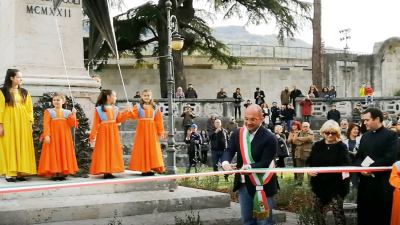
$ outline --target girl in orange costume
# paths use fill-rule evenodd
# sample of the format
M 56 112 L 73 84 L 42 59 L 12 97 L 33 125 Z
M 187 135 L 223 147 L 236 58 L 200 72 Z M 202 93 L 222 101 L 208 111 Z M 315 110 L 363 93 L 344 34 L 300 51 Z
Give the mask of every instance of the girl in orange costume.
M 91 143 L 94 147 L 90 169 L 90 174 L 96 175 L 99 174 L 104 174 L 103 179 L 111 179 L 116 177 L 111 173 L 117 173 L 124 172 L 124 165 L 122 149 L 119 134 L 118 124 L 126 120 L 126 115 L 125 111 L 119 112 L 117 107 L 115 105 L 117 97 L 115 92 L 111 90 L 103 89 L 100 94 L 97 100 L 93 119 L 93 123 L 89 138 Z
M 140 103 L 136 105 L 130 113 L 129 118 L 138 120 L 131 157 L 129 168 L 130 170 L 141 171 L 143 176 L 154 175 L 154 171 L 158 173 L 163 173 L 165 170 L 159 138 L 164 138 L 164 131 L 162 114 L 152 99 L 152 92 L 149 90 L 144 90 L 141 94 Z
M 62 107 L 65 102 L 65 96 L 59 93 L 55 93 L 52 98 L 52 101 L 54 108 L 50 108 L 44 111 L 43 130 L 42 138 L 44 137 L 41 155 L 38 170 L 38 175 L 42 176 L 51 177 L 52 180 L 65 180 L 65 176 L 76 173 L 78 169 L 75 153 L 74 145 L 71 133 L 71 127 L 76 127 L 76 109 L 72 109 L 72 112 L 64 109 Z
M 391 221 L 391 225 L 400 225 L 400 161 L 397 161 L 393 166 L 389 182 L 395 188 L 393 194 L 392 212 Z

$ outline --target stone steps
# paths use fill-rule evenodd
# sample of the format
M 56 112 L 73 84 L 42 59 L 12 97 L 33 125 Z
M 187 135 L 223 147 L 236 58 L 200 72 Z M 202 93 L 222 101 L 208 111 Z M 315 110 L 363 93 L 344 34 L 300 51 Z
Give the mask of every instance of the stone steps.
M 2 206 L 0 209 L 0 225 L 7 225 L 16 224 L 21 225 L 68 221 L 108 218 L 112 218 L 116 210 L 122 217 L 151 214 L 156 213 L 164 213 L 182 211 L 189 209 L 198 210 L 210 208 L 225 208 L 230 206 L 230 196 L 227 194 L 195 189 L 183 187 L 179 187 L 176 191 L 170 192 L 167 190 L 145 191 L 138 191 L 119 193 L 101 194 L 62 196 L 55 197 L 51 196 L 46 196 L 39 198 L 27 198 L 6 200 L 2 200 Z M 93 191 L 99 186 L 94 186 Z
M 77 225 L 75 224 L 84 225 L 103 225 L 108 224 L 112 221 L 120 221 L 124 225 L 147 225 L 152 224 L 173 225 L 177 224 L 175 222 L 176 218 L 179 218 L 183 220 L 187 219 L 188 217 L 197 219 L 198 214 L 203 225 L 240 225 L 240 209 L 238 203 L 232 203 L 230 207 L 224 208 L 203 209 L 197 210 L 191 210 L 181 211 L 166 213 L 157 213 L 144 215 L 140 215 L 124 217 L 117 215 L 115 217 L 107 218 L 73 221 L 68 221 L 51 223 L 47 223 L 35 224 L 38 225 Z
M 157 213 L 144 215 L 128 216 L 124 217 L 118 214 L 113 216 L 113 217 L 96 219 L 73 221 L 68 221 L 47 223 L 33 224 L 36 225 L 74 225 L 78 224 L 81 225 L 102 225 L 109 224 L 113 222 L 117 225 L 119 221 L 123 225 L 147 225 L 151 224 L 174 225 L 176 224 L 176 219 L 186 220 L 190 218 L 197 220 L 198 214 L 203 225 L 241 225 L 240 216 L 240 207 L 238 203 L 234 203 L 232 202 L 230 206 L 225 208 L 215 208 L 209 209 L 189 210 L 164 213 Z M 288 217 L 285 212 L 274 210 L 274 220 L 276 224 L 286 224 L 286 222 L 296 221 L 295 219 Z
M 153 182 L 139 183 L 114 184 L 98 185 L 94 187 L 90 186 L 86 186 L 54 189 L 48 190 L 42 190 L 26 192 L 18 192 L 14 193 L 0 194 L 0 201 L 2 202 L 6 200 L 20 200 L 38 198 L 62 197 L 96 195 L 105 194 L 122 193 L 138 191 L 151 191 L 168 190 L 169 185 L 169 181 L 151 181 Z M 20 187 L 27 186 L 27 187 L 32 186 L 53 184 L 55 182 L 41 177 L 32 177 L 28 182 L 18 183 L 18 185 L 7 183 L 2 179 L 0 181 L 0 187 L 11 187 L 16 186 Z M 89 179 L 98 180 L 104 180 L 99 176 L 91 176 L 91 178 L 68 178 L 68 180 L 62 183 L 74 183 L 91 181 Z M 116 179 L 121 180 L 131 178 L 135 175 L 139 175 L 139 172 L 125 171 L 125 174 L 115 174 L 118 178 Z

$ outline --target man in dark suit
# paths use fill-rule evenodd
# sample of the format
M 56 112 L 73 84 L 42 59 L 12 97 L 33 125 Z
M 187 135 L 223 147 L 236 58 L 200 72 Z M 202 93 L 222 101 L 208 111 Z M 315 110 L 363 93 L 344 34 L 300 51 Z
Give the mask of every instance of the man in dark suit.
M 367 108 L 362 115 L 362 119 L 368 131 L 362 135 L 360 142 L 358 151 L 356 155 L 355 166 L 366 166 L 375 167 L 392 166 L 397 159 L 396 155 L 398 150 L 398 142 L 396 133 L 384 127 L 382 123 L 383 119 L 383 114 L 381 110 L 377 108 Z M 357 213 L 358 225 L 368 225 L 373 224 L 386 225 L 390 225 L 393 192 L 393 188 L 389 183 L 390 171 L 384 171 L 375 173 L 361 172 L 357 195 Z
M 265 95 L 263 90 L 260 90 L 259 86 L 258 88 L 257 86 L 255 93 L 254 91 L 254 95 L 255 103 L 259 105 L 260 105 L 265 102 L 264 97 L 265 99 Z
M 273 134 L 261 125 L 263 120 L 263 113 L 261 107 L 255 104 L 248 106 L 245 112 L 244 127 L 239 129 L 235 130 L 231 136 L 228 148 L 224 153 L 222 166 L 224 170 L 233 170 L 235 166 L 230 163 L 237 152 L 237 162 L 236 167 L 242 169 L 261 168 L 267 168 L 272 165 L 278 148 L 277 139 Z M 241 209 L 242 224 L 249 225 L 257 225 L 261 224 L 266 225 L 272 224 L 272 217 L 273 197 L 277 192 L 277 182 L 275 174 L 270 174 L 268 183 L 257 188 L 251 180 L 249 175 L 235 174 L 233 191 L 239 191 L 239 198 Z M 264 192 L 267 198 L 268 208 L 268 217 L 261 220 L 258 217 L 258 221 L 253 215 L 253 199 L 257 191 L 260 192 Z M 244 144 L 243 138 L 247 138 L 249 145 Z M 249 153 L 251 156 L 252 163 L 249 163 Z M 245 150 L 251 150 L 246 152 Z

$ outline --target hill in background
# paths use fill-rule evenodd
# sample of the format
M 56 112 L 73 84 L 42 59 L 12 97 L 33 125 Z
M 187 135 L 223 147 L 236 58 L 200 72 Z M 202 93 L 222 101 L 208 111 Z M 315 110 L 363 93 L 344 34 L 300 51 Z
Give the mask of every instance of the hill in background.
M 223 27 L 216 27 L 212 28 L 214 37 L 226 44 L 236 44 L 257 45 L 280 46 L 276 35 L 262 35 L 252 34 L 247 31 L 244 26 L 225 26 Z M 286 38 L 284 41 L 284 46 L 291 47 L 305 47 L 310 48 L 313 46 L 300 39 L 291 38 Z

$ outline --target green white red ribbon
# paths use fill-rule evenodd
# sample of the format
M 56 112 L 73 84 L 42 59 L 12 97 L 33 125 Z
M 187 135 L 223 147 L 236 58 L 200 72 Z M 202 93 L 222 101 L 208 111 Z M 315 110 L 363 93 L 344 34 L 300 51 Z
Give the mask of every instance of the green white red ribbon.
M 202 177 L 211 176 L 240 173 L 241 174 L 261 173 L 263 174 L 267 172 L 274 173 L 306 173 L 310 172 L 325 173 L 359 172 L 378 172 L 391 171 L 392 167 L 366 167 L 344 166 L 338 167 L 308 167 L 286 168 L 261 168 L 246 170 L 219 171 L 213 172 L 209 172 L 186 174 L 161 175 L 146 177 L 130 175 L 129 177 L 124 177 L 108 180 L 88 178 L 84 181 L 75 181 L 72 179 L 59 183 L 43 184 L 31 184 L 29 182 L 17 183 L 20 185 L 15 185 L 15 183 L 5 183 L 0 186 L 0 194 L 20 192 L 24 192 L 46 190 L 65 188 L 73 188 L 86 186 L 90 186 L 114 184 L 142 183 L 144 182 L 171 181 L 180 179 Z

